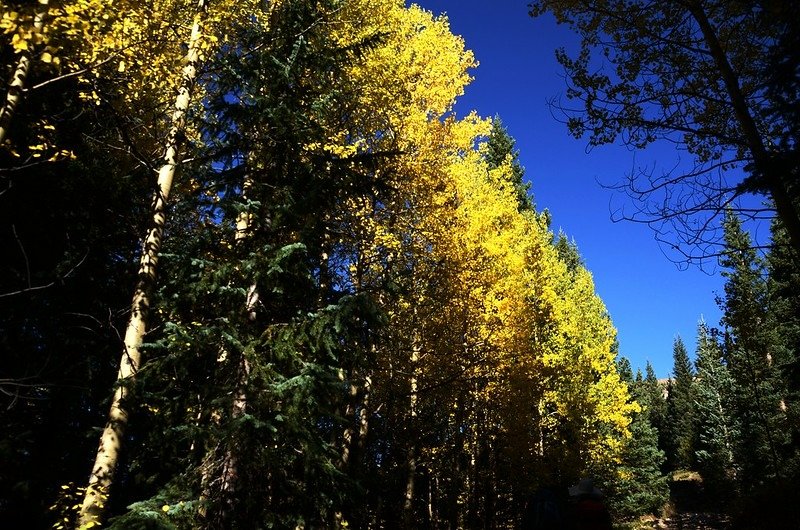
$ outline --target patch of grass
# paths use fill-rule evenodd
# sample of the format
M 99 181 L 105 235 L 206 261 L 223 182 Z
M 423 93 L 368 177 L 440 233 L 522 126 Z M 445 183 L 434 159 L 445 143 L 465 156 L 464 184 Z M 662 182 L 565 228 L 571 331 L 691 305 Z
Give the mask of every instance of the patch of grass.
M 614 530 L 651 530 L 656 527 L 658 519 L 651 515 L 643 516 L 638 519 L 620 522 L 614 524 Z
M 673 481 L 691 481 L 702 482 L 703 479 L 699 473 L 695 471 L 685 470 L 677 470 L 672 473 L 671 477 Z

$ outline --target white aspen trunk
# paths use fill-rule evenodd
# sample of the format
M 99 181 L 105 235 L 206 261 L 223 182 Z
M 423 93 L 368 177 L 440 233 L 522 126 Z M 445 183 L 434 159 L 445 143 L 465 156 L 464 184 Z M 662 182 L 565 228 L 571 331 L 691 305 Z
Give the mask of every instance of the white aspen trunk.
M 30 67 L 32 56 L 31 49 L 23 51 L 20 55 L 17 65 L 13 73 L 12 78 L 9 84 L 6 100 L 0 113 L 0 146 L 4 143 L 7 137 L 10 126 L 17 109 L 21 101 Z M 34 20 L 34 30 L 39 31 L 43 28 L 44 20 L 49 4 L 49 0 L 40 0 L 41 9 L 36 14 Z
M 415 481 L 417 469 L 417 443 L 413 439 L 409 448 L 407 460 L 408 470 L 406 489 L 403 509 L 406 527 L 411 529 L 414 525 L 413 516 L 413 503 L 415 491 Z M 410 361 L 411 367 L 410 389 L 409 412 L 410 417 L 409 420 L 412 430 L 416 428 L 417 418 L 418 388 L 420 349 L 419 340 L 415 338 L 412 348 Z
M 185 118 L 196 78 L 196 67 L 199 60 L 199 47 L 208 0 L 200 0 L 191 33 L 181 83 L 171 119 L 171 126 L 167 137 L 163 162 L 158 174 L 157 188 L 152 205 L 152 224 L 143 243 L 137 282 L 131 306 L 131 314 L 126 330 L 115 391 L 111 403 L 108 420 L 101 436 L 96 457 L 78 519 L 78 527 L 89 527 L 100 524 L 103 518 L 109 490 L 113 483 L 128 419 L 128 411 L 124 402 L 128 389 L 140 366 L 141 360 L 140 348 L 147 330 L 150 304 L 156 276 L 158 259 L 166 217 L 166 206 L 178 162 L 179 139 L 185 127 Z
M 365 448 L 369 429 L 369 422 L 370 414 L 369 410 L 370 404 L 371 376 L 366 376 L 364 384 L 364 396 L 361 410 L 359 412 L 359 431 L 358 444 L 357 444 L 359 455 L 362 455 Z
M 427 507 L 427 511 L 428 521 L 429 525 L 433 526 L 433 494 L 432 479 L 430 479 L 428 483 Z
M 479 424 L 475 409 L 475 405 L 474 395 L 466 397 L 471 401 L 469 410 L 467 414 L 468 418 L 468 425 L 473 426 L 469 431 L 467 446 L 469 453 L 469 468 L 466 474 L 465 494 L 466 500 L 466 519 L 469 526 L 473 526 L 477 523 L 478 517 L 478 493 L 477 489 L 478 463 L 478 450 Z

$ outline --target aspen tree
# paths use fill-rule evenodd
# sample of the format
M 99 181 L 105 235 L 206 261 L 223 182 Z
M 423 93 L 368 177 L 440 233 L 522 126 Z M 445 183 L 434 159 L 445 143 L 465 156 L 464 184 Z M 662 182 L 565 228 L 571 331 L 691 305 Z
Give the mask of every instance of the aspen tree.
M 669 248 L 679 252 L 679 258 L 700 263 L 716 254 L 724 242 L 719 225 L 731 203 L 729 197 L 749 193 L 766 196 L 774 202 L 774 211 L 784 224 L 796 253 L 800 248 L 800 212 L 797 207 L 797 167 L 792 154 L 795 142 L 787 132 L 792 129 L 793 111 L 768 94 L 781 91 L 775 80 L 775 50 L 796 34 L 797 6 L 791 2 L 748 3 L 708 0 L 669 2 L 615 0 L 536 0 L 529 5 L 532 16 L 549 12 L 580 35 L 581 49 L 573 59 L 563 50 L 556 52 L 569 82 L 568 98 L 578 102 L 560 109 L 571 134 L 577 138 L 586 136 L 591 146 L 617 142 L 618 138 L 635 149 L 665 138 L 689 152 L 694 164 L 657 177 L 645 170 L 629 177 L 621 186 L 639 203 L 635 219 L 658 228 L 659 237 L 668 233 Z M 765 210 L 751 211 L 749 205 L 737 208 L 739 214 L 753 220 L 764 217 Z M 713 176 L 719 169 L 725 172 L 726 180 L 717 186 Z M 739 166 L 745 171 L 726 171 Z
M 140 348 L 147 330 L 151 297 L 155 284 L 158 260 L 166 219 L 166 206 L 176 169 L 179 163 L 178 156 L 181 137 L 185 128 L 185 120 L 197 74 L 204 20 L 209 0 L 199 0 L 186 55 L 186 63 L 182 72 L 182 79 L 171 118 L 171 125 L 166 140 L 163 163 L 158 173 L 157 187 L 152 204 L 152 223 L 142 245 L 138 279 L 131 306 L 131 315 L 125 332 L 124 347 L 107 423 L 101 435 L 96 458 L 89 480 L 79 517 L 78 526 L 84 528 L 95 526 L 102 521 L 109 492 L 113 484 L 128 418 L 128 409 L 124 401 L 128 394 L 128 388 L 140 367 L 141 359 Z
M 407 474 L 403 508 L 405 523 L 407 527 L 413 526 L 415 520 L 414 515 L 414 501 L 419 448 L 416 441 L 412 440 L 408 450 L 407 463 Z M 421 375 L 420 362 L 420 346 L 418 337 L 412 339 L 410 362 L 410 366 L 411 374 L 409 380 L 409 422 L 413 429 L 418 420 L 418 403 L 419 379 Z
M 21 101 L 26 82 L 31 65 L 32 55 L 31 45 L 24 39 L 15 39 L 14 47 L 19 50 L 19 58 L 11 78 L 3 107 L 0 111 L 0 146 L 4 143 L 16 111 Z M 39 0 L 40 7 L 35 14 L 32 33 L 36 34 L 42 30 L 49 0 Z

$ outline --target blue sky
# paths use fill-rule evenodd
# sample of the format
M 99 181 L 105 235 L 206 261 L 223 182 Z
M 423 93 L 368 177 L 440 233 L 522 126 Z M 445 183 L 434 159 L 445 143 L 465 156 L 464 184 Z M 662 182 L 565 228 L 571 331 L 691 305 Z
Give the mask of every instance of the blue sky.
M 722 294 L 723 279 L 692 267 L 682 271 L 664 256 L 649 227 L 628 222 L 612 223 L 609 208 L 622 204 L 622 198 L 600 185 L 618 183 L 633 166 L 673 167 L 678 160 L 678 153 L 668 148 L 656 147 L 635 153 L 620 145 L 603 146 L 587 152 L 585 140 L 577 140 L 570 136 L 565 126 L 554 118 L 547 104 L 550 99 L 564 94 L 566 87 L 562 69 L 555 60 L 554 49 L 564 46 L 568 51 L 577 49 L 577 40 L 567 27 L 557 26 L 551 16 L 533 19 L 527 15 L 527 0 L 421 0 L 416 3 L 436 14 L 447 13 L 453 33 L 461 35 L 481 65 L 471 73 L 476 78 L 455 107 L 461 116 L 474 109 L 483 116 L 499 115 L 509 132 L 515 139 L 538 208 L 551 210 L 554 231 L 560 228 L 576 241 L 587 266 L 594 276 L 597 291 L 605 303 L 617 328 L 621 354 L 629 358 L 635 368 L 643 368 L 649 359 L 659 377 L 666 377 L 672 370 L 672 349 L 674 338 L 680 335 L 693 357 L 698 319 L 702 316 L 709 325 L 717 325 L 721 314 L 715 302 L 715 294 Z

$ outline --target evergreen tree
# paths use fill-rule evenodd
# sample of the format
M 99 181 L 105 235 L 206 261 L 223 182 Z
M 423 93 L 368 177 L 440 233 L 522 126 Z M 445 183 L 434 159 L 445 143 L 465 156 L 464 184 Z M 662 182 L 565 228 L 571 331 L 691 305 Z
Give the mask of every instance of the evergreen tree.
M 118 528 L 134 527 L 165 506 L 175 506 L 169 517 L 180 517 L 183 509 L 196 519 L 189 524 L 213 528 L 327 526 L 331 514 L 355 488 L 337 468 L 345 386 L 341 376 L 364 363 L 372 333 L 380 327 L 370 297 L 340 277 L 353 249 L 339 236 L 347 201 L 378 193 L 375 167 L 382 154 L 373 151 L 348 157 L 328 147 L 341 126 L 358 127 L 342 118 L 353 116 L 354 91 L 342 69 L 363 54 L 364 41 L 343 48 L 334 39 L 325 18 L 337 12 L 333 4 L 292 1 L 271 5 L 268 24 L 255 25 L 245 18 L 232 36 L 241 48 L 215 58 L 214 77 L 207 82 L 206 149 L 177 210 L 184 213 L 167 242 L 165 285 L 159 294 L 161 336 L 149 346 L 153 359 L 143 370 L 139 387 L 141 435 L 150 441 L 137 446 L 135 465 L 141 473 L 140 501 L 114 523 Z M 151 465 L 157 461 L 170 463 L 159 468 Z M 167 432 L 171 443 L 166 445 L 161 440 Z
M 514 188 L 518 203 L 518 210 L 523 211 L 535 211 L 535 205 L 529 190 L 532 184 L 524 182 L 525 171 L 519 161 L 519 153 L 515 148 L 515 142 L 503 125 L 499 117 L 495 117 L 486 145 L 486 159 L 490 168 L 496 168 L 505 163 L 509 163 L 511 167 L 510 181 Z
M 651 363 L 647 360 L 645 372 L 645 377 L 639 390 L 640 401 L 650 423 L 659 432 L 659 448 L 664 450 L 665 446 L 663 442 L 663 433 L 665 432 L 666 410 L 665 387 L 659 382 Z
M 767 264 L 769 276 L 769 305 L 767 317 L 768 328 L 774 328 L 778 338 L 776 346 L 776 363 L 781 379 L 786 386 L 786 395 L 785 404 L 792 445 L 788 450 L 788 455 L 794 462 L 792 466 L 795 473 L 799 472 L 797 458 L 797 453 L 800 449 L 800 262 L 797 258 L 797 253 L 789 246 L 786 233 L 780 221 L 776 220 L 773 224 L 773 245 L 767 257 Z
M 641 412 L 634 413 L 630 427 L 631 435 L 625 443 L 625 448 L 620 466 L 620 478 L 613 483 L 612 506 L 617 513 L 626 517 L 638 516 L 648 514 L 658 514 L 669 497 L 667 477 L 660 472 L 665 459 L 664 452 L 658 448 L 658 433 L 649 421 L 647 410 L 642 406 Z M 630 369 L 630 363 L 623 357 L 619 363 L 621 378 L 632 388 L 632 399 L 641 404 L 652 398 L 640 372 L 635 380 Z
M 694 465 L 694 453 L 696 421 L 696 416 L 694 398 L 694 373 L 688 354 L 681 338 L 676 337 L 673 347 L 673 376 L 668 385 L 668 393 L 666 403 L 666 422 L 664 426 L 665 433 L 667 464 L 670 470 L 689 469 Z
M 696 366 L 695 398 L 697 409 L 697 444 L 696 451 L 697 469 L 702 475 L 706 491 L 719 501 L 731 497 L 734 493 L 732 486 L 736 482 L 737 464 L 734 460 L 734 444 L 738 436 L 730 407 L 733 389 L 733 382 L 722 357 L 722 347 L 702 320 L 698 326 Z
M 620 379 L 630 387 L 635 383 L 631 364 L 629 360 L 625 357 L 619 357 L 617 361 L 617 370 L 620 376 Z
M 559 231 L 559 232 L 554 245 L 560 259 L 562 261 L 567 265 L 568 270 L 572 272 L 585 265 L 578 249 L 575 241 L 569 239 L 563 231 Z M 622 358 L 620 362 L 624 363 L 626 359 Z
M 786 444 L 785 415 L 783 411 L 785 393 L 778 369 L 781 362 L 775 357 L 779 354 L 777 330 L 768 324 L 768 284 L 763 261 L 751 247 L 751 239 L 734 213 L 728 212 L 724 224 L 727 249 L 720 261 L 725 270 L 725 296 L 720 302 L 724 314 L 722 322 L 725 328 L 724 357 L 734 385 L 732 403 L 739 434 L 735 457 L 741 466 L 740 482 L 745 489 L 755 487 L 765 479 L 779 477 L 784 471 L 781 447 Z
M 108 395 L 128 311 L 146 316 L 147 334 L 128 344 L 121 361 L 134 371 L 122 373 L 97 475 L 85 527 L 107 510 L 111 528 L 255 528 L 392 527 L 405 516 L 407 526 L 514 527 L 519 518 L 520 498 L 536 486 L 574 480 L 591 471 L 615 478 L 636 406 L 616 367 L 615 329 L 574 244 L 549 232 L 547 215 L 534 213 L 512 141 L 501 126 L 473 115 L 457 120 L 452 104 L 468 81 L 474 58 L 443 18 L 394 0 L 138 2 L 131 0 L 86 0 L 53 7 L 38 29 L 32 17 L 43 9 L 20 2 L 4 3 L 2 62 L 12 74 L 26 49 L 25 102 L 0 124 L 9 135 L 0 147 L 1 177 L 11 185 L 0 194 L 0 243 L 6 252 L 0 279 L 0 396 L 6 409 L 0 428 L 0 520 L 14 527 L 72 525 L 99 425 L 106 419 Z M 644 505 L 654 454 L 633 450 L 625 475 L 631 495 Z M 154 225 L 144 249 L 137 242 L 150 215 L 148 192 L 161 165 L 165 175 L 180 167 L 166 211 L 167 185 L 161 182 Z M 138 257 L 150 264 L 140 304 L 129 305 Z M 49 160 L 36 152 L 64 148 Z M 156 258 L 161 281 L 152 283 Z

